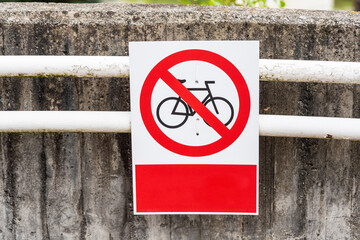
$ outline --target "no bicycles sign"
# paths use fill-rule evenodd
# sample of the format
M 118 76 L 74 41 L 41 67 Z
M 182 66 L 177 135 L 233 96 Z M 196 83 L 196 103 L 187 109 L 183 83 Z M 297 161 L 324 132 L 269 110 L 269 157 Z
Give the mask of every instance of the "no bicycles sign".
M 258 41 L 190 42 L 130 42 L 130 75 L 132 126 L 132 139 L 134 194 L 134 210 L 136 214 L 258 214 L 258 208 L 258 58 Z

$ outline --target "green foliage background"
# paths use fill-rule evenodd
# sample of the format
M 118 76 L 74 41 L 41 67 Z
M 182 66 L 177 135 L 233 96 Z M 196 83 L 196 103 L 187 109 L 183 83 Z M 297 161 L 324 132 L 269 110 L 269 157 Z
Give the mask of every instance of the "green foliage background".
M 49 0 L 0 0 L 0 2 L 48 2 L 65 3 L 96 3 L 103 2 L 100 0 L 57 0 L 53 1 Z
M 353 10 L 354 8 L 354 1 L 352 0 L 335 0 L 335 4 L 334 8 L 337 10 Z
M 138 3 L 153 4 L 186 4 L 209 5 L 230 5 L 249 6 L 267 7 L 266 0 L 241 0 L 237 2 L 234 0 L 117 0 L 120 2 Z M 101 0 L 56 0 L 52 1 L 46 0 L 0 0 L 0 2 L 46 2 L 79 3 L 91 3 L 104 2 Z M 279 7 L 284 7 L 286 3 L 282 0 L 267 0 L 269 1 L 273 1 L 277 3 Z M 109 0 L 104 0 L 107 1 Z
M 221 5 L 246 6 L 267 7 L 266 0 L 242 0 L 238 1 L 234 0 L 123 0 L 121 1 L 135 3 L 156 4 L 187 4 L 208 5 Z M 267 0 L 276 2 L 279 7 L 284 7 L 286 3 L 282 0 Z
M 138 3 L 153 4 L 187 4 L 210 5 L 231 5 L 250 6 L 267 7 L 266 0 L 241 0 L 239 0 L 236 4 L 236 0 L 0 0 L 0 2 L 48 2 L 71 3 L 89 3 L 110 2 L 108 1 L 117 2 L 115 1 L 122 2 Z M 354 9 L 354 0 L 335 0 L 335 10 L 350 10 Z M 279 7 L 284 7 L 286 0 L 267 0 L 268 1 L 275 1 Z

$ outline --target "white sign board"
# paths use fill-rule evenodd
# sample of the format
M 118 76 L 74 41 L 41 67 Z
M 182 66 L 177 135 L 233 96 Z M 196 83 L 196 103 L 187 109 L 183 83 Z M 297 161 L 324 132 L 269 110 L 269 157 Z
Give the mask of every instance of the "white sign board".
M 130 73 L 132 128 L 132 144 L 135 214 L 258 214 L 258 149 L 259 129 L 258 125 L 259 85 L 258 63 L 259 59 L 259 45 L 257 41 L 187 41 L 183 42 L 130 42 Z

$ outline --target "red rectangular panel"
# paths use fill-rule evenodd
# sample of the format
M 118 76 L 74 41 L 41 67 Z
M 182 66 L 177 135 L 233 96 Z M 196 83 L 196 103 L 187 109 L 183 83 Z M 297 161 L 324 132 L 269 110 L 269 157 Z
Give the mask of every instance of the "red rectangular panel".
M 207 212 L 256 213 L 257 195 L 257 165 L 135 165 L 136 177 L 136 194 L 137 212 Z

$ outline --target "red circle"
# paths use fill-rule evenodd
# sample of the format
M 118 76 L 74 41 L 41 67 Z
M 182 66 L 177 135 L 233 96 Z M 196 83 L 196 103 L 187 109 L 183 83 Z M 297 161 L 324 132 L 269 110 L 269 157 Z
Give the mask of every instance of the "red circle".
M 209 51 L 196 49 L 189 50 L 183 50 L 170 55 L 159 62 L 150 72 L 146 78 L 141 91 L 140 98 L 140 108 L 141 114 L 145 127 L 152 137 L 162 146 L 168 150 L 175 153 L 186 156 L 197 157 L 210 155 L 221 151 L 230 145 L 240 136 L 246 125 L 250 114 L 250 94 L 245 80 L 239 70 L 228 60 L 218 54 Z M 233 82 L 237 91 L 239 98 L 239 112 L 234 124 L 228 133 L 218 140 L 212 143 L 200 146 L 191 146 L 179 143 L 171 139 L 163 133 L 156 123 L 151 110 L 151 98 L 153 90 L 163 71 L 167 71 L 173 66 L 186 61 L 203 61 L 214 65 L 219 68 L 227 74 Z

